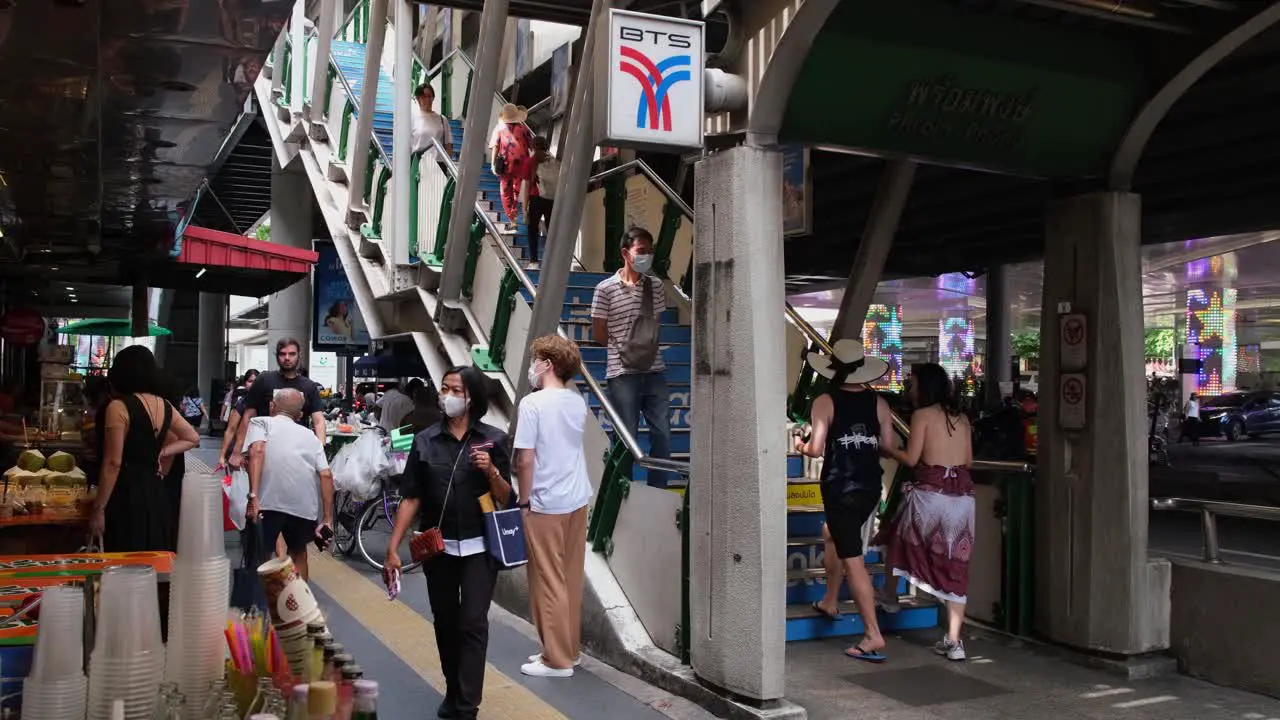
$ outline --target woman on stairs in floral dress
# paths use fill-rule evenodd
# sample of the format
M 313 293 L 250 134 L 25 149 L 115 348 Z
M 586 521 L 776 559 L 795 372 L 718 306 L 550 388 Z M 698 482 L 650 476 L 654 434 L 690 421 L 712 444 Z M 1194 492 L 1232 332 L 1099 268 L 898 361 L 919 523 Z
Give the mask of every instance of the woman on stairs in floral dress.
M 907 394 L 916 408 L 911 419 L 909 443 L 905 451 L 892 445 L 887 454 L 914 471 L 914 477 L 906 483 L 896 513 L 871 544 L 885 548 L 885 564 L 894 576 L 906 578 L 913 585 L 947 603 L 947 634 L 935 647 L 935 651 L 951 660 L 965 660 L 965 651 L 960 634 L 963 624 L 974 535 L 975 500 L 969 469 L 973 461 L 970 423 L 957 405 L 946 370 L 935 364 L 914 364 Z

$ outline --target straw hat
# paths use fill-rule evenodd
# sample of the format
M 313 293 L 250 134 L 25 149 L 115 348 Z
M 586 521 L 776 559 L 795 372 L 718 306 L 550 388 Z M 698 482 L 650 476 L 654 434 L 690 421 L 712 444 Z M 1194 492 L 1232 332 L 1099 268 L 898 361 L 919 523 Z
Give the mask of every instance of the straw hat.
M 499 121 L 509 124 L 514 124 L 524 122 L 527 118 L 527 108 L 508 103 L 503 106 L 499 116 Z
M 873 382 L 887 373 L 889 369 L 888 363 L 879 358 L 866 356 L 861 342 L 850 339 L 843 339 L 836 342 L 833 347 L 834 355 L 828 355 L 810 351 L 806 357 L 807 361 L 818 375 L 830 379 L 840 373 L 848 373 L 844 384 L 859 384 Z

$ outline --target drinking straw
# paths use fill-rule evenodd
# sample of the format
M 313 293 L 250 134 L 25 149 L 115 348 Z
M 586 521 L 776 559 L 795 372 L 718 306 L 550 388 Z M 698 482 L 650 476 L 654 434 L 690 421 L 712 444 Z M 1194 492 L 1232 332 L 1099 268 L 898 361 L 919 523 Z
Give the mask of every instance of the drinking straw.
M 289 671 L 287 660 L 278 637 L 278 636 L 272 628 L 274 662 L 275 672 L 285 672 Z
M 245 659 L 246 664 L 244 670 L 245 674 L 253 674 L 254 670 L 253 655 L 251 644 L 249 638 L 248 629 L 243 625 L 239 625 L 237 629 L 237 638 L 240 644 L 242 655 Z
M 233 667 L 239 671 L 242 667 L 242 663 L 239 654 L 238 646 L 235 640 L 233 627 L 228 627 L 224 632 L 227 641 Z

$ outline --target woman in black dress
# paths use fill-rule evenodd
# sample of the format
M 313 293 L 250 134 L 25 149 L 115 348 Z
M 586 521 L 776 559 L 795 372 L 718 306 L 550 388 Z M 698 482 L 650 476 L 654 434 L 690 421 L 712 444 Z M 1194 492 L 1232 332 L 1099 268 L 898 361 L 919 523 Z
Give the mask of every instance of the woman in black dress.
M 121 552 L 173 549 L 176 542 L 175 502 L 165 479 L 172 469 L 174 458 L 197 446 L 200 437 L 165 398 L 167 394 L 153 355 L 145 346 L 132 346 L 119 351 L 107 375 L 115 397 L 105 411 L 103 456 L 97 499 L 93 509 L 90 528 L 93 535 L 102 537 L 105 552 Z

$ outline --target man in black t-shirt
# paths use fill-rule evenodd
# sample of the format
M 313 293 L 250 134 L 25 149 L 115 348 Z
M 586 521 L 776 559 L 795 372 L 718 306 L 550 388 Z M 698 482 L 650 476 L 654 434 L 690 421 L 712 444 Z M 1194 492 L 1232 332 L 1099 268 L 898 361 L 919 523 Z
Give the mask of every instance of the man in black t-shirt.
M 262 372 L 250 388 L 244 399 L 245 405 L 232 449 L 230 463 L 232 467 L 242 467 L 244 461 L 242 450 L 250 419 L 258 416 L 270 417 L 270 404 L 275 391 L 283 389 L 294 389 L 302 393 L 305 399 L 300 424 L 310 423 L 323 446 L 326 439 L 326 424 L 318 384 L 299 373 L 300 361 L 300 343 L 292 338 L 283 338 L 276 344 L 276 357 L 279 370 Z

